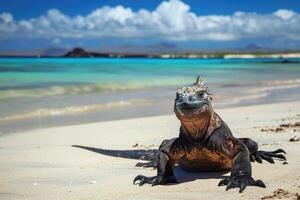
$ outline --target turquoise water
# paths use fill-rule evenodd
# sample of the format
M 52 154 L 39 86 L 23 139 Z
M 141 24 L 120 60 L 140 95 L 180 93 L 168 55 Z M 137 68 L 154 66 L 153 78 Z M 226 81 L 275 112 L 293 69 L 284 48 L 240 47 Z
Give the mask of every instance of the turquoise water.
M 49 125 L 49 120 L 44 121 L 47 117 L 59 121 L 67 121 L 63 116 L 67 116 L 70 122 L 75 117 L 77 121 L 81 121 L 83 116 L 88 121 L 106 120 L 139 116 L 145 116 L 159 114 L 168 114 L 172 112 L 172 105 L 176 89 L 186 84 L 191 84 L 197 75 L 201 75 L 215 95 L 215 103 L 217 107 L 244 105 L 271 101 L 294 100 L 299 100 L 300 74 L 300 59 L 293 59 L 294 63 L 284 63 L 282 59 L 146 59 L 136 58 L 138 59 L 78 58 L 0 58 L 0 126 L 15 127 L 26 124 L 37 124 L 37 119 L 41 127 Z M 281 93 L 285 94 L 283 99 Z
M 0 59 L 0 99 L 5 98 L 28 97 L 81 93 L 135 89 L 157 86 L 176 86 L 188 83 L 197 75 L 199 74 L 211 84 L 247 84 L 266 80 L 281 79 L 295 79 L 300 77 L 300 64 L 291 64 L 273 63 L 282 61 L 279 59 L 234 59 L 230 60 L 218 59 L 174 59 L 170 60 L 156 59 L 62 59 L 64 58 L 38 59 L 34 58 L 16 59 L 7 58 L 5 59 Z

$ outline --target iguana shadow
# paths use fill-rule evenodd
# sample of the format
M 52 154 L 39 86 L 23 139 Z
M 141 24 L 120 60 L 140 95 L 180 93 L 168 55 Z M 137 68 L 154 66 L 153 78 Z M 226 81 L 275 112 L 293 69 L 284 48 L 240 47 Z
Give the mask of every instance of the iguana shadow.
M 109 156 L 125 158 L 130 159 L 135 159 L 139 160 L 150 161 L 154 159 L 157 155 L 158 151 L 157 149 L 143 150 L 145 149 L 129 150 L 111 150 L 105 149 L 86 146 L 74 145 L 71 146 L 74 147 L 83 149 L 104 155 Z M 187 172 L 185 171 L 177 165 L 175 167 L 175 174 L 176 178 L 178 181 L 178 183 L 182 183 L 194 181 L 198 179 L 222 179 L 229 176 L 224 176 L 225 174 L 229 172 L 229 170 L 227 171 L 211 172 Z M 167 185 L 171 185 L 173 184 L 169 184 Z
M 224 175 L 231 171 L 229 170 L 225 171 L 211 172 L 187 172 L 183 170 L 180 166 L 176 165 L 175 170 L 175 175 L 177 180 L 179 184 L 182 183 L 194 181 L 200 179 L 198 180 L 205 179 L 223 179 L 229 176 Z

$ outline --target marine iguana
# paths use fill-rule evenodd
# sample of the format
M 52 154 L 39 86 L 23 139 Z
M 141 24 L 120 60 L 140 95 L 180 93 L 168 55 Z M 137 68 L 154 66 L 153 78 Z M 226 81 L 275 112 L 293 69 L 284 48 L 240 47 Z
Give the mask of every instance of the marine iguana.
M 231 170 L 231 175 L 219 182 L 218 186 L 222 186 L 227 185 L 226 190 L 238 187 L 242 193 L 246 186 L 250 186 L 266 187 L 262 180 L 253 180 L 250 160 L 262 163 L 262 159 L 274 164 L 273 157 L 286 160 L 284 150 L 280 149 L 270 152 L 258 150 L 258 144 L 249 138 L 235 138 L 226 124 L 214 110 L 211 103 L 212 98 L 207 87 L 199 76 L 194 84 L 182 88 L 177 91 L 174 106 L 174 111 L 181 124 L 179 132 L 179 137 L 163 141 L 158 150 L 157 149 L 147 150 L 108 150 L 76 145 L 72 146 L 89 150 L 111 156 L 135 159 L 146 160 L 151 161 L 144 163 L 137 163 L 136 166 L 157 168 L 157 176 L 149 177 L 139 175 L 134 178 L 133 183 L 139 182 L 139 187 L 144 184 L 161 185 L 177 182 L 174 172 L 175 163 L 177 164 L 184 170 L 190 172 L 219 171 Z

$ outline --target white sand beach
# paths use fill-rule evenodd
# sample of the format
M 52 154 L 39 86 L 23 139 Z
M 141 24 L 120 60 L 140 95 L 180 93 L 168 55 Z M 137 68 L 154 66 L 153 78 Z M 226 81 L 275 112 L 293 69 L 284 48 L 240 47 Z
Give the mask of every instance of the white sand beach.
M 70 147 L 74 144 L 113 149 L 157 148 L 163 139 L 177 137 L 178 133 L 179 123 L 174 115 L 142 118 L 50 128 L 41 129 L 12 134 L 5 134 L 0 137 L 0 199 L 48 199 L 79 199 L 83 200 L 102 199 L 140 199 L 144 200 L 149 199 L 181 199 L 260 199 L 265 196 L 271 195 L 278 189 L 282 189 L 290 193 L 283 196 L 283 199 L 296 199 L 296 192 L 300 193 L 300 142 L 289 142 L 290 138 L 300 137 L 300 128 L 286 128 L 281 131 L 262 132 L 261 129 L 268 128 L 275 128 L 282 124 L 300 122 L 300 101 L 221 109 L 216 111 L 227 123 L 236 137 L 250 137 L 259 143 L 260 149 L 273 150 L 280 148 L 284 149 L 287 153 L 288 164 L 283 165 L 281 161 L 276 160 L 276 164 L 262 163 L 252 163 L 254 179 L 262 179 L 268 188 L 247 187 L 241 195 L 236 188 L 226 192 L 224 187 L 216 186 L 222 177 L 230 174 L 210 173 L 187 173 L 177 168 L 176 175 L 180 183 L 175 185 L 158 186 L 152 187 L 148 185 L 141 187 L 132 184 L 133 179 L 137 174 L 152 175 L 156 174 L 155 170 L 139 168 L 135 167 L 136 160 L 125 159 L 105 156 L 86 150 Z M 137 143 L 137 147 L 132 147 Z

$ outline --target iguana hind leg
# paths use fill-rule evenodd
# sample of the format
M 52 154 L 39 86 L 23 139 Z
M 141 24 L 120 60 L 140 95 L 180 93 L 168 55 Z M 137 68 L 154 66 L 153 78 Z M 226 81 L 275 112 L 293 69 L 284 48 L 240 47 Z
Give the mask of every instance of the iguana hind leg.
M 174 169 L 176 161 L 176 159 L 180 158 L 181 154 L 180 153 L 181 149 L 178 141 L 178 137 L 170 140 L 164 140 L 159 149 L 159 152 L 157 166 L 157 174 L 156 176 L 148 177 L 141 175 L 136 176 L 133 181 L 135 185 L 137 181 L 139 186 L 141 186 L 145 184 L 145 183 L 150 184 L 153 186 L 156 185 L 163 185 L 169 183 L 176 183 L 177 181 L 174 174 Z
M 156 158 L 148 162 L 139 162 L 135 165 L 136 167 L 151 168 L 156 169 L 158 164 L 158 161 L 159 153 Z M 161 150 L 162 146 L 164 148 L 170 148 L 170 140 L 166 139 L 167 140 L 163 140 L 160 146 L 159 150 Z M 169 143 L 169 146 L 165 144 Z
M 277 158 L 281 160 L 286 160 L 286 158 L 284 154 L 286 154 L 284 150 L 280 149 L 278 149 L 274 151 L 268 151 L 258 150 L 258 146 L 256 142 L 249 138 L 237 138 L 241 141 L 246 145 L 250 153 L 250 159 L 253 163 L 254 162 L 262 163 L 262 160 L 265 160 L 270 163 L 274 163 L 274 159 L 272 158 Z

